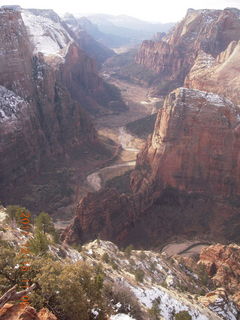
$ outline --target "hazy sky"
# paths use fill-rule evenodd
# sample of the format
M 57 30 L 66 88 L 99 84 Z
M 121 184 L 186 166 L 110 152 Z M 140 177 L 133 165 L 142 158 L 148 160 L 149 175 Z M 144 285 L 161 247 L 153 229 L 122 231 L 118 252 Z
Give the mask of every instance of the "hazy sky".
M 174 22 L 183 18 L 188 8 L 200 9 L 204 8 L 215 9 L 222 9 L 226 7 L 236 7 L 240 9 L 240 0 L 84 0 L 80 1 L 74 0 L 33 0 L 3 0 L 1 4 L 18 4 L 25 8 L 51 8 L 61 14 L 66 12 L 79 13 L 104 13 L 117 15 L 122 14 L 128 15 L 148 21 L 169 22 Z

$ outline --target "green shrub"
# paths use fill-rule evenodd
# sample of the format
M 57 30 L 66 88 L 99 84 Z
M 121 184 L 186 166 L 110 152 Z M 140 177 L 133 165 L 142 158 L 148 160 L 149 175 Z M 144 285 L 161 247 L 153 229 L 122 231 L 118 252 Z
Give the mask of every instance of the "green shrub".
M 152 308 L 148 310 L 149 315 L 151 320 L 159 320 L 160 318 L 160 310 L 159 306 L 160 302 L 160 298 L 158 298 L 153 301 Z
M 38 229 L 36 229 L 33 238 L 32 237 L 29 241 L 29 248 L 31 251 L 33 253 L 37 255 L 43 255 L 47 253 L 49 244 L 49 241 L 44 233 Z
M 24 225 L 20 222 L 22 221 L 21 216 L 22 213 L 25 213 L 28 218 L 25 218 L 29 220 L 29 225 L 32 221 L 31 220 L 31 215 L 29 211 L 29 210 L 24 207 L 23 207 L 16 205 L 11 205 L 6 207 L 6 211 L 8 218 L 9 222 L 12 223 L 16 223 L 20 226 L 22 226 Z M 28 225 L 28 223 L 25 224 Z
M 116 304 L 120 303 L 120 306 L 117 311 L 120 313 L 130 314 L 133 318 L 135 318 L 139 320 L 142 319 L 142 314 L 141 309 L 136 297 L 135 296 L 128 287 L 123 286 L 125 285 L 119 284 L 112 284 L 108 282 L 109 283 L 105 283 L 103 291 L 103 295 L 104 295 L 106 301 L 111 301 L 112 305 L 114 309 Z
M 136 269 L 134 273 L 135 277 L 135 280 L 138 282 L 143 282 L 144 278 L 144 274 L 145 275 L 143 270 L 139 269 Z
M 146 253 L 143 251 L 142 250 L 139 254 L 139 258 L 142 260 L 145 260 L 147 257 Z
M 114 260 L 112 258 L 110 264 L 114 270 L 118 270 L 118 266 Z
M 130 245 L 126 247 L 124 251 L 126 257 L 129 258 L 131 256 L 132 250 L 135 248 L 131 245 Z
M 109 261 L 109 255 L 105 252 L 102 256 L 102 261 L 106 263 L 109 263 L 110 259 Z
M 192 320 L 192 318 L 190 314 L 186 311 L 180 311 L 180 312 L 175 314 L 175 320 Z

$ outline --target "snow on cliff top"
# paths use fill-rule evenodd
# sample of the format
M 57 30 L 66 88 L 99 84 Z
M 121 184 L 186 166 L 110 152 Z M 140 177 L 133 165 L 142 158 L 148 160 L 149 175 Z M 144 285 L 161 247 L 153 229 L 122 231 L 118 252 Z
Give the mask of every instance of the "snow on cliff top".
M 34 53 L 41 52 L 46 55 L 57 54 L 62 48 L 66 47 L 68 43 L 72 40 L 68 33 L 61 24 L 51 19 L 46 16 L 40 15 L 36 15 L 31 12 L 25 9 L 22 13 L 22 18 L 27 29 L 29 36 L 34 47 Z
M 227 104 L 233 108 L 234 108 L 234 104 L 228 99 L 217 94 L 210 92 L 203 91 L 196 89 L 187 88 L 183 87 L 179 87 L 181 88 L 176 89 L 176 91 L 179 91 L 180 97 L 185 95 L 186 96 L 194 98 L 203 98 L 207 101 L 213 105 L 214 105 L 217 107 L 223 107 Z

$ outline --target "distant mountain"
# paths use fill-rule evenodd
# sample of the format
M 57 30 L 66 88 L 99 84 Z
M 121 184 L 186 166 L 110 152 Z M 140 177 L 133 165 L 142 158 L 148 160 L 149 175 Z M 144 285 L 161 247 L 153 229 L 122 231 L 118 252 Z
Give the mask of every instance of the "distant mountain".
M 92 58 L 97 62 L 99 66 L 107 59 L 115 55 L 115 52 L 108 47 L 96 40 L 99 37 L 95 36 L 100 33 L 97 27 L 96 27 L 88 20 L 83 18 L 79 19 L 75 18 L 72 14 L 66 14 L 63 18 L 64 21 L 71 30 L 73 32 L 73 36 L 80 47 Z M 87 31 L 90 30 L 90 32 Z M 93 33 L 93 35 L 90 34 Z
M 80 22 L 83 28 L 97 40 L 106 45 L 111 47 L 115 47 L 135 45 L 143 41 L 143 40 L 152 38 L 156 33 L 162 32 L 166 32 L 173 27 L 174 23 L 160 24 L 162 23 L 155 24 L 147 22 L 134 18 L 122 15 L 120 16 L 116 16 L 101 14 L 95 15 L 90 15 L 86 17 L 80 17 Z
M 101 31 L 100 30 L 97 25 L 91 22 L 88 18 L 84 17 L 75 18 L 75 21 L 69 21 L 69 19 L 67 19 L 68 20 L 67 24 L 72 24 L 76 26 L 76 24 L 90 35 L 97 41 L 106 46 L 109 48 L 116 48 L 129 44 L 131 40 L 127 37 L 126 36 L 127 32 L 124 37 L 122 36 L 117 36 L 119 35 L 105 33 Z M 64 19 L 67 20 L 65 15 Z
M 137 31 L 142 31 L 152 33 L 161 32 L 165 32 L 169 31 L 170 28 L 174 26 L 174 23 L 152 23 L 145 21 L 132 17 L 125 15 L 117 15 L 119 16 L 101 14 L 97 14 L 95 15 L 89 15 L 88 18 L 89 20 L 98 25 L 99 29 L 103 31 L 102 28 L 106 28 L 113 25 L 116 27 L 120 28 L 129 29 Z

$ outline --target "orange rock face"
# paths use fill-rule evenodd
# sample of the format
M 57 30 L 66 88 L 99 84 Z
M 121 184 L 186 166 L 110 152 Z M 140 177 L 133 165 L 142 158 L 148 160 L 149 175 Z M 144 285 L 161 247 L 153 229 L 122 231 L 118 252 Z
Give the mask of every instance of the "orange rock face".
M 216 244 L 203 249 L 200 255 L 200 262 L 206 266 L 209 273 L 215 283 L 219 287 L 224 287 L 231 296 L 232 299 L 240 310 L 240 247 L 234 244 L 230 245 L 226 245 Z
M 240 131 L 239 111 L 232 102 L 214 94 L 195 90 L 189 90 L 184 88 L 180 88 L 171 93 L 165 101 L 164 107 L 159 113 L 157 118 L 153 135 L 149 144 L 142 154 L 139 155 L 137 166 L 132 181 L 132 186 L 135 192 L 144 189 L 144 180 L 153 181 L 157 182 L 159 186 L 159 190 L 170 187 L 190 193 L 207 193 L 214 195 L 227 197 L 233 194 L 240 194 L 239 174 L 240 166 L 238 149 L 240 145 L 239 135 Z M 144 165 L 150 166 L 152 172 L 146 176 L 143 169 Z M 133 179 L 139 173 L 143 182 L 139 184 L 139 178 Z
M 140 49 L 136 58 L 137 63 L 142 64 L 159 73 L 159 78 L 154 84 L 157 88 L 156 93 L 165 94 L 175 88 L 183 85 L 185 78 L 195 61 L 197 54 L 201 50 L 215 57 L 227 48 L 230 42 L 240 39 L 240 22 L 239 18 L 240 10 L 228 8 L 222 11 L 220 10 L 189 10 L 185 18 L 175 27 L 173 31 L 161 40 L 156 42 L 152 41 L 144 41 Z

